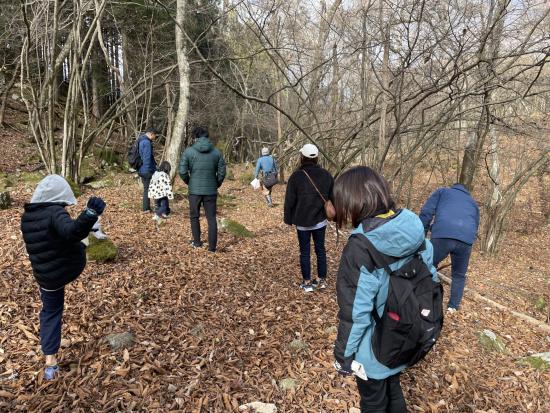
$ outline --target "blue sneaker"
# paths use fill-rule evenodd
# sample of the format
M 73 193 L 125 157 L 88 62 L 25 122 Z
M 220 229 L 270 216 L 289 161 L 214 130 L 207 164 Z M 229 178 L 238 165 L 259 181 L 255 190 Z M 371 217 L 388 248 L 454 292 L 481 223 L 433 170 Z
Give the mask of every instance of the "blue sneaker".
M 46 366 L 44 372 L 44 380 L 48 381 L 52 381 L 56 379 L 59 373 L 59 368 L 56 364 L 55 366 Z

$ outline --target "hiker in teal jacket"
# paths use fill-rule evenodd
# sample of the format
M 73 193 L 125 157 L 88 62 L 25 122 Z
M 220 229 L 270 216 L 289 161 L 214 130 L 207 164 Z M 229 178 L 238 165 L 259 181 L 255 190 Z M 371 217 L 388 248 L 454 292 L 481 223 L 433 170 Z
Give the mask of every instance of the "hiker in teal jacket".
M 226 173 L 226 165 L 223 157 L 219 150 L 214 147 L 208 136 L 208 129 L 201 127 L 196 127 L 193 132 L 195 143 L 190 147 L 186 149 L 182 156 L 179 167 L 179 174 L 181 178 L 189 187 L 189 197 L 191 226 L 193 239 L 191 245 L 196 248 L 202 246 L 200 238 L 200 208 L 203 204 L 208 224 L 208 250 L 215 253 L 217 244 L 217 230 L 216 213 L 217 191 L 224 181 Z
M 438 281 L 436 269 L 432 264 L 433 250 L 431 243 L 425 239 L 424 228 L 420 218 L 409 210 L 396 208 L 385 179 L 372 169 L 363 166 L 350 169 L 339 176 L 334 187 L 334 194 L 337 226 L 341 228 L 349 222 L 354 228 L 343 251 L 337 278 L 337 297 L 339 308 L 339 322 L 337 338 L 334 346 L 335 366 L 339 373 L 345 375 L 355 373 L 361 400 L 361 413 L 378 412 L 406 413 L 407 409 L 400 383 L 400 373 L 407 365 L 389 368 L 377 360 L 372 347 L 372 338 L 375 330 L 376 322 L 373 311 L 382 317 L 388 296 L 391 275 L 376 262 L 368 251 L 367 239 L 382 254 L 388 257 L 390 269 L 395 271 L 407 263 L 424 242 L 426 247 L 421 253 L 421 258 L 431 272 L 433 281 Z

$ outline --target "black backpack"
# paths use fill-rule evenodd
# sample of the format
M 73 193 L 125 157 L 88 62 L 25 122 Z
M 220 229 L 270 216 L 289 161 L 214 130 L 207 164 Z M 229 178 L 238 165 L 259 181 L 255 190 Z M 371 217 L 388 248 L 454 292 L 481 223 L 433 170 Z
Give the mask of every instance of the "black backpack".
M 433 281 L 432 274 L 422 259 L 420 254 L 425 248 L 425 241 L 413 255 L 410 261 L 397 270 L 392 272 L 388 264 L 388 257 L 378 251 L 367 238 L 367 247 L 376 267 L 383 268 L 390 274 L 388 294 L 382 317 L 379 316 L 375 305 L 372 315 L 376 322 L 372 342 L 373 353 L 378 361 L 389 368 L 395 368 L 403 365 L 412 366 L 424 358 L 434 345 L 439 337 L 443 326 L 443 289 L 441 283 Z
M 139 150 L 139 144 L 141 140 L 141 137 L 138 137 L 130 147 L 128 151 L 128 155 L 127 157 L 129 166 L 134 169 L 137 170 L 142 166 L 143 162 L 140 155 Z

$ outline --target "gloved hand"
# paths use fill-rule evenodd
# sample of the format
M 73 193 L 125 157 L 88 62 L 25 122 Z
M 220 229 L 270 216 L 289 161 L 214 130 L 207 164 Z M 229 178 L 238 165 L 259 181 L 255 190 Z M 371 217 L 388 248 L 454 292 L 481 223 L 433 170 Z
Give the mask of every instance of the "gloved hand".
M 91 197 L 88 201 L 87 205 L 87 209 L 92 211 L 96 215 L 101 215 L 103 212 L 106 206 L 106 204 L 101 198 L 97 197 Z
M 351 371 L 351 366 L 347 367 L 342 366 L 338 361 L 335 361 L 334 363 L 334 367 L 339 374 L 344 376 L 348 376 L 353 374 L 352 369 Z

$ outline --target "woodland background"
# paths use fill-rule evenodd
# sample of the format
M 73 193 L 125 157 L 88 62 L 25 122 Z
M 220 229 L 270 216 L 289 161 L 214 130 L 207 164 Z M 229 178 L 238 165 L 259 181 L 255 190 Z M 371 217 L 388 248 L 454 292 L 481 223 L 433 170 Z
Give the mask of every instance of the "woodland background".
M 249 188 L 253 163 L 264 144 L 272 149 L 282 167 L 282 179 L 295 169 L 297 148 L 309 141 L 320 147 L 324 166 L 336 175 L 351 165 L 365 164 L 380 170 L 388 179 L 399 205 L 418 211 L 427 196 L 440 185 L 462 182 L 469 187 L 480 206 L 482 222 L 472 261 L 465 311 L 448 321 L 443 339 L 428 361 L 405 375 L 407 398 L 413 411 L 548 412 L 549 371 L 526 367 L 520 361 L 531 354 L 548 351 L 550 333 L 510 314 L 514 309 L 547 326 L 550 297 L 549 249 L 550 7 L 545 0 L 371 0 L 293 1 L 44 0 L 0 1 L 0 202 L 8 196 L 12 206 L 0 212 L 0 279 L 5 287 L 0 294 L 0 408 L 11 410 L 64 410 L 231 411 L 242 403 L 258 400 L 274 402 L 283 411 L 347 411 L 357 404 L 353 383 L 337 377 L 330 364 L 336 314 L 334 287 L 310 300 L 296 289 L 298 277 L 294 234 L 281 223 L 281 207 L 265 212 L 260 197 Z M 52 386 L 41 382 L 37 328 L 38 298 L 18 228 L 23 205 L 45 173 L 61 173 L 80 193 L 102 195 L 109 205 L 103 224 L 119 250 L 114 262 L 92 262 L 69 294 L 66 316 L 65 379 Z M 221 188 L 220 215 L 245 224 L 251 235 L 225 233 L 220 240 L 222 253 L 214 258 L 188 248 L 187 193 L 178 177 L 173 219 L 160 229 L 139 213 L 139 184 L 125 163 L 127 149 L 141 130 L 154 125 L 162 134 L 155 146 L 158 160 L 167 158 L 175 167 L 195 125 L 205 125 L 230 165 L 229 181 Z M 114 351 L 102 340 L 109 332 L 133 333 L 135 344 L 124 351 Z M 508 349 L 503 354 L 485 349 L 477 337 L 485 328 L 496 332 Z M 333 277 L 342 243 L 329 239 Z M 503 311 L 473 296 L 475 292 L 509 308 Z M 296 379 L 297 387 L 287 391 L 279 383 L 286 378 Z M 289 346 L 296 339 L 305 342 L 308 352 Z M 285 188 L 281 185 L 274 194 L 280 205 Z

